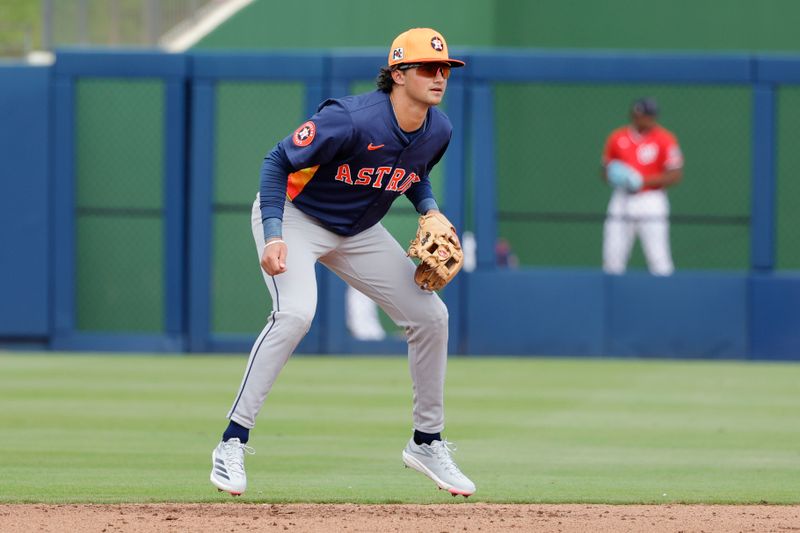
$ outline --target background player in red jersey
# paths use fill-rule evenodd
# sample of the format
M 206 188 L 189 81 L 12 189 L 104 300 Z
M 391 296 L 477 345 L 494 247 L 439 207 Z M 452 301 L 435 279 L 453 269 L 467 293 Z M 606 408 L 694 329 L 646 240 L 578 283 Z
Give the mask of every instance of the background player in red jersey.
M 635 237 L 639 235 L 650 272 L 655 275 L 669 276 L 674 269 L 670 248 L 669 233 L 669 204 L 666 189 L 682 179 L 683 157 L 676 136 L 657 123 L 658 107 L 653 98 L 641 98 L 633 103 L 630 114 L 631 123 L 613 131 L 607 139 L 603 155 L 603 176 L 614 189 L 608 207 L 606 221 L 604 226 L 603 267 L 607 273 L 620 274 L 625 272 Z

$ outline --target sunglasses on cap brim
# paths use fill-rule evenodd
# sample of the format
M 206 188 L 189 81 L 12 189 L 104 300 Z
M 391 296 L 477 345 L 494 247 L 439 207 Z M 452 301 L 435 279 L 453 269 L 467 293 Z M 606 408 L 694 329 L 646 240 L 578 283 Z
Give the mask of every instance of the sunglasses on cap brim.
M 440 71 L 444 79 L 449 79 L 451 69 L 450 65 L 439 63 L 411 63 L 409 64 L 402 64 L 397 67 L 397 69 L 403 71 L 416 68 L 418 73 L 425 77 L 434 78 Z

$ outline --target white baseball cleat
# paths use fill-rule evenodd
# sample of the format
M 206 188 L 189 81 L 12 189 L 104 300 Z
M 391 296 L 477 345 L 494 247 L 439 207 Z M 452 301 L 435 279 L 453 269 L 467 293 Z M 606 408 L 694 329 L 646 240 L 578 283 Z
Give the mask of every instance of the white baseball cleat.
M 473 494 L 476 490 L 474 483 L 462 473 L 453 460 L 451 454 L 456 449 L 453 444 L 445 440 L 435 441 L 430 445 L 425 444 L 417 445 L 412 438 L 407 445 L 402 454 L 403 461 L 406 466 L 414 469 L 424 474 L 435 482 L 440 489 L 446 490 L 454 496 L 459 495 L 467 497 Z
M 241 443 L 238 438 L 233 438 L 226 441 L 220 442 L 212 452 L 212 468 L 210 476 L 210 480 L 219 490 L 228 492 L 234 496 L 239 496 L 246 490 L 247 482 L 244 467 L 244 453 L 255 454 L 254 449 Z

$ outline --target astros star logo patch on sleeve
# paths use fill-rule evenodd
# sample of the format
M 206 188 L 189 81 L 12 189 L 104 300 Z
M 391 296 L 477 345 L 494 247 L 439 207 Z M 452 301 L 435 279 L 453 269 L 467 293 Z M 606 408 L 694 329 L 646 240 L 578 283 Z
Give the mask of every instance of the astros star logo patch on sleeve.
M 299 147 L 304 147 L 309 145 L 314 139 L 316 132 L 315 124 L 311 121 L 307 121 L 296 130 L 293 135 L 293 143 Z

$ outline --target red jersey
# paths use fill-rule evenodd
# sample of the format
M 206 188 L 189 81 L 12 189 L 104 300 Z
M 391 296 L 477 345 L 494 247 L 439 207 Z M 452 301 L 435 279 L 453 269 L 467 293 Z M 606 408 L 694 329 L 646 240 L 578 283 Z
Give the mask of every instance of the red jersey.
M 665 128 L 657 125 L 646 133 L 640 133 L 630 126 L 623 126 L 613 131 L 607 139 L 603 155 L 603 166 L 607 165 L 612 160 L 620 160 L 638 170 L 644 179 L 644 185 L 642 190 L 653 190 L 661 187 L 647 185 L 648 177 L 659 175 L 666 171 L 681 168 L 683 164 L 683 156 L 675 136 Z

